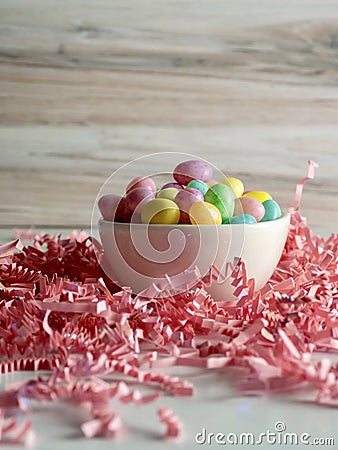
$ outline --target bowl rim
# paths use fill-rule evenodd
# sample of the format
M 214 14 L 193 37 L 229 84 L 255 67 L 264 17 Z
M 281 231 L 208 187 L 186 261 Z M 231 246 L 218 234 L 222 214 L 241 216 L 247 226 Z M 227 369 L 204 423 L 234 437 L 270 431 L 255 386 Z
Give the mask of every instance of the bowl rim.
M 237 224 L 185 224 L 147 224 L 127 222 L 118 222 L 105 220 L 101 216 L 98 222 L 99 226 L 102 225 L 115 225 L 125 227 L 132 225 L 134 227 L 146 227 L 144 226 L 160 228 L 163 227 L 181 228 L 186 229 L 200 227 L 208 227 L 212 226 L 221 227 L 237 226 L 254 227 L 275 223 L 279 223 L 282 221 L 290 221 L 291 213 L 282 211 L 282 215 L 280 218 L 268 221 L 251 223 Z

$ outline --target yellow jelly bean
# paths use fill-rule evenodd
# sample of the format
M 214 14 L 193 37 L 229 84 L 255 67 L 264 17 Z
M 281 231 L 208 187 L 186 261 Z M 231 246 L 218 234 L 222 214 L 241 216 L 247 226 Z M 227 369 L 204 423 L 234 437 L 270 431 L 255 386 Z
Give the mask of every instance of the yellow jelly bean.
M 179 191 L 179 189 L 175 188 L 166 188 L 161 190 L 156 194 L 156 198 L 163 198 L 171 200 L 175 200 L 174 199 Z
M 238 178 L 228 177 L 230 178 L 225 178 L 220 181 L 221 184 L 224 184 L 230 187 L 234 193 L 235 194 L 235 198 L 238 198 L 242 196 L 244 191 L 244 186 L 241 180 L 237 179 Z
M 262 191 L 250 191 L 244 194 L 243 193 L 243 197 L 248 197 L 253 198 L 261 202 L 262 203 L 267 200 L 271 200 L 272 198 L 270 194 L 266 192 Z
M 222 219 L 220 211 L 213 205 L 211 203 L 199 201 L 192 204 L 189 210 L 189 214 L 190 220 L 192 224 L 222 224 Z
M 156 198 L 146 203 L 142 209 L 141 218 L 142 223 L 159 224 L 178 224 L 180 217 L 180 212 L 179 208 L 174 201 L 164 198 Z

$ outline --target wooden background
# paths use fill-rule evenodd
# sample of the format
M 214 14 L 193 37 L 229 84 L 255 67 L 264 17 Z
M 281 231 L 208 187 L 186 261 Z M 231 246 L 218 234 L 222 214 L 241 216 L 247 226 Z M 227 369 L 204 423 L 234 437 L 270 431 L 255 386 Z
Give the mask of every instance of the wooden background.
M 314 230 L 327 234 L 338 229 L 338 176 L 338 0 L 207 0 L 203 1 L 177 0 L 63 0 L 1 0 L 0 7 L 0 221 L 3 230 L 16 226 L 89 227 L 93 203 L 102 184 L 115 169 L 136 157 L 160 151 L 184 152 L 201 156 L 209 160 L 229 175 L 239 175 L 248 187 L 265 189 L 271 192 L 285 209 L 292 201 L 296 182 L 306 174 L 308 158 L 319 162 L 316 180 L 306 187 L 302 209 Z

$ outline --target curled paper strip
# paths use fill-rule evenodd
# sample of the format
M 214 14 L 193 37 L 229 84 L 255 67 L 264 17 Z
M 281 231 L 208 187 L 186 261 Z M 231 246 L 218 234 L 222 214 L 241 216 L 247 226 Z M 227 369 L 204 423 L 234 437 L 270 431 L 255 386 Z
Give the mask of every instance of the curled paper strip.
M 338 352 L 338 235 L 332 234 L 327 240 L 313 235 L 298 211 L 303 185 L 309 179 L 313 178 L 315 163 L 309 161 L 309 173 L 297 186 L 295 200 L 290 208 L 291 222 L 288 238 L 279 264 L 266 286 L 256 292 L 253 280 L 248 279 L 243 261 L 229 267 L 237 301 L 214 302 L 203 287 L 219 276 L 220 270 L 214 266 L 197 286 L 190 285 L 192 274 L 186 274 L 188 292 L 168 295 L 171 279 L 166 286 L 150 286 L 146 298 L 142 293 L 134 297 L 128 288 L 121 290 L 110 281 L 98 264 L 91 238 L 83 233 L 73 232 L 69 238 L 31 232 L 18 234 L 32 242 L 22 247 L 18 240 L 0 247 L 0 373 L 18 370 L 50 370 L 49 374 L 30 381 L 10 386 L 0 394 L 0 441 L 28 444 L 32 438 L 32 428 L 28 419 L 22 423 L 22 414 L 29 415 L 31 399 L 51 402 L 64 399 L 80 404 L 89 404 L 91 417 L 80 428 L 87 439 L 96 436 L 117 437 L 127 428 L 111 405 L 111 398 L 121 406 L 132 403 L 137 407 L 156 401 L 164 394 L 181 397 L 192 396 L 195 388 L 190 382 L 165 373 L 169 366 L 188 366 L 211 370 L 232 366 L 243 367 L 243 375 L 238 384 L 239 392 L 248 393 L 264 391 L 281 392 L 307 383 L 316 388 L 318 402 L 338 406 L 338 381 L 336 365 L 326 358 L 314 364 L 312 354 L 317 351 Z M 182 424 L 172 410 L 162 407 L 158 409 L 159 420 L 167 427 L 163 437 L 175 438 L 181 434 Z M 122 376 L 124 381 L 115 381 Z
M 291 213 L 299 209 L 300 204 L 304 185 L 307 181 L 311 180 L 314 178 L 315 168 L 318 168 L 318 164 L 315 162 L 309 159 L 308 164 L 308 172 L 307 177 L 305 177 L 297 184 L 295 198 L 293 203 L 289 208 L 289 212 Z

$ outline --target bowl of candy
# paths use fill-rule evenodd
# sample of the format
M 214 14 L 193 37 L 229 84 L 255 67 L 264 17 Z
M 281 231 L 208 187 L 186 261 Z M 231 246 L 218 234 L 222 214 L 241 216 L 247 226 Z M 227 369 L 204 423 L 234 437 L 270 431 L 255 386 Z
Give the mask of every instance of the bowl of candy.
M 215 300 L 234 300 L 231 273 L 240 262 L 244 262 L 247 279 L 254 278 L 256 290 L 262 288 L 269 279 L 278 263 L 286 241 L 290 220 L 289 214 L 282 212 L 277 202 L 265 191 L 244 191 L 244 185 L 238 178 L 228 177 L 214 181 L 212 167 L 205 161 L 196 159 L 181 162 L 174 168 L 171 181 L 160 186 L 149 176 L 135 178 L 127 186 L 122 196 L 111 193 L 101 196 L 98 201 L 98 207 L 101 214 L 98 225 L 104 256 L 105 271 L 120 287 L 130 287 L 134 293 L 146 296 L 148 292 L 182 292 L 201 282 Z

